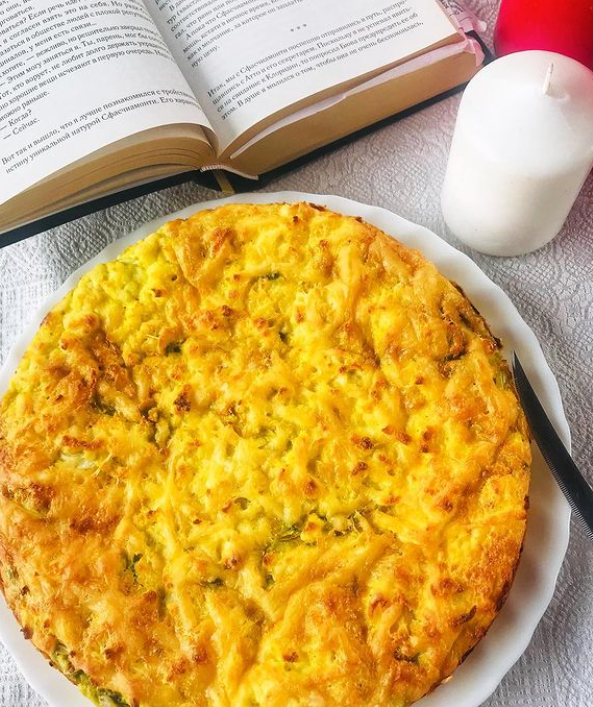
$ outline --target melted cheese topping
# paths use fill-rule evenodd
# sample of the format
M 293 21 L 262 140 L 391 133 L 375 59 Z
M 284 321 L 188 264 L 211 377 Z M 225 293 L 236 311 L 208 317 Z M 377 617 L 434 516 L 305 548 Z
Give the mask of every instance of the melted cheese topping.
M 496 340 L 463 294 L 418 253 L 410 250 L 363 222 L 307 205 L 227 206 L 170 223 L 109 263 L 95 267 L 47 317 L 25 355 L 2 402 L 0 430 L 0 572 L 7 599 L 30 639 L 98 704 L 146 707 L 261 707 L 402 706 L 415 701 L 449 675 L 484 634 L 504 600 L 513 577 L 525 529 L 530 453 L 525 421 Z

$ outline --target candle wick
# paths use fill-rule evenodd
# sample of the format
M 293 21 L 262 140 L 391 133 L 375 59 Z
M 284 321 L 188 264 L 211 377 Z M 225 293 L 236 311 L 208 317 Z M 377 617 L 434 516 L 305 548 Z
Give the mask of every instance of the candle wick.
M 553 74 L 554 66 L 553 62 L 551 62 L 547 70 L 546 74 L 542 88 L 542 93 L 548 96 L 550 87 L 552 75 Z

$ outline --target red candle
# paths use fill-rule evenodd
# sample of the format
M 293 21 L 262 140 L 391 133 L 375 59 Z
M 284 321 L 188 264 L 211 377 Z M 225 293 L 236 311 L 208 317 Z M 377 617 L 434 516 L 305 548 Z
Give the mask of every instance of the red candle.
M 498 56 L 529 49 L 541 49 L 557 52 L 576 59 L 593 70 L 593 0 L 528 0 L 502 0 L 494 37 L 495 49 Z

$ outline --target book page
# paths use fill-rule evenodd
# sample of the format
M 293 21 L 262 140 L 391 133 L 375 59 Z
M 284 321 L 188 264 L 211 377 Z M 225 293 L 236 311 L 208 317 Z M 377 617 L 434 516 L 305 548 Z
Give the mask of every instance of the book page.
M 2 44 L 0 55 L 0 204 L 54 172 L 118 140 L 158 126 L 182 123 L 209 126 L 208 121 L 141 0 L 66 0 L 51 2 L 44 0 L 0 0 L 0 37 Z
M 322 92 L 384 68 L 456 35 L 456 30 L 437 0 L 251 0 L 145 0 L 147 5 L 219 138 L 221 151 L 257 123 L 288 107 Z

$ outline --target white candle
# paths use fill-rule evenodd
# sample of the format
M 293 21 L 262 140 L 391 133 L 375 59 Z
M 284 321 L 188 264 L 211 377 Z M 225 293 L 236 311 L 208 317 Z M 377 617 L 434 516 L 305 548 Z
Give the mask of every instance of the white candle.
M 555 53 L 543 51 L 526 51 L 508 55 L 485 67 L 468 85 L 460 106 L 442 194 L 443 215 L 450 230 L 463 242 L 484 253 L 502 256 L 520 255 L 534 250 L 549 242 L 560 230 L 593 164 L 593 72 L 574 60 Z

